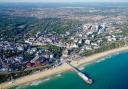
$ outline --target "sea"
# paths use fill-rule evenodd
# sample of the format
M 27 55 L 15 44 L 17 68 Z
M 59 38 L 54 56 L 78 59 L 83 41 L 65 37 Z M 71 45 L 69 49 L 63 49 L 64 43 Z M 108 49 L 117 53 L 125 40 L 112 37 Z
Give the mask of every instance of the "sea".
M 99 60 L 87 65 L 82 65 L 84 66 L 79 67 L 79 71 L 80 70 L 93 80 L 93 84 L 89 85 L 84 82 L 74 71 L 68 71 L 64 73 L 63 73 L 43 79 L 42 80 L 33 82 L 30 84 L 21 85 L 10 89 L 128 89 L 128 52 L 120 52 L 122 53 L 118 53 L 111 55 L 110 55 L 104 58 L 99 59 Z

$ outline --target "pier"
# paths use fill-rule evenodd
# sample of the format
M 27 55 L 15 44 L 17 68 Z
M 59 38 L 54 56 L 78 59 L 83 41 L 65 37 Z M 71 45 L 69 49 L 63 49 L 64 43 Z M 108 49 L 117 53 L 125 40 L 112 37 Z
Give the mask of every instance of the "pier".
M 78 69 L 71 64 L 70 63 L 66 63 L 69 64 L 72 68 L 75 72 L 76 72 L 78 76 L 82 79 L 88 84 L 92 84 L 93 83 L 92 79 L 91 79 L 88 77 Z

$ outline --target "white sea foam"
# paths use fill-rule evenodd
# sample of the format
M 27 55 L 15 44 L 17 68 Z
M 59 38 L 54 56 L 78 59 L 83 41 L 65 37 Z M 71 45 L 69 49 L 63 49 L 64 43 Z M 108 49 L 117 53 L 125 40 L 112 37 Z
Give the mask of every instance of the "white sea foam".
M 113 57 L 111 56 L 106 57 L 109 58 L 109 59 Z
M 103 61 L 107 58 L 102 58 L 101 61 Z
M 96 63 L 98 63 L 102 61 L 103 60 L 97 60 Z
M 40 84 L 49 80 L 50 80 L 50 78 L 46 78 L 46 79 L 38 81 L 35 81 L 30 84 L 30 86 L 36 86 Z
M 106 60 L 106 58 L 102 58 L 98 60 L 97 59 L 96 63 L 102 62 L 102 61 Z
M 50 80 L 50 77 L 47 78 L 41 81 L 44 82 Z
M 47 79 L 37 81 L 31 82 L 33 83 L 28 83 L 23 85 L 17 86 L 16 89 L 24 89 L 28 86 L 36 86 L 46 81 L 50 80 L 50 78 L 45 78 Z
M 30 84 L 25 84 L 23 85 L 17 86 L 16 89 L 24 89 Z
M 15 88 L 17 89 L 23 89 L 23 86 L 19 86 L 17 87 Z
M 40 84 L 41 83 L 43 82 L 41 81 L 36 81 L 34 82 L 33 82 L 29 85 L 32 86 L 36 86 Z
M 104 60 L 112 58 L 112 57 L 120 54 L 120 52 L 119 52 L 117 53 L 116 53 L 112 55 L 102 58 L 96 61 L 96 63 L 98 63 L 104 61 Z
M 62 74 L 57 74 L 56 77 L 58 77 L 62 76 Z
M 114 56 L 116 56 L 120 54 L 120 52 L 118 52 L 114 54 L 106 57 L 106 58 L 110 58 L 109 59 L 113 57 Z

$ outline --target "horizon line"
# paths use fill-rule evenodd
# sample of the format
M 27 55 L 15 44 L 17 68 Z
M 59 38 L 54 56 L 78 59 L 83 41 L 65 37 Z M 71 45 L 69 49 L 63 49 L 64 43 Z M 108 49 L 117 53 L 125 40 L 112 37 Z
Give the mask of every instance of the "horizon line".
M 90 1 L 86 2 L 87 1 L 79 2 L 49 2 L 41 1 L 37 2 L 33 1 L 34 2 L 24 1 L 15 1 L 17 2 L 14 1 L 10 2 L 12 1 L 6 2 L 7 1 L 3 2 L 5 1 L 0 1 L 0 3 L 128 3 L 128 1 L 116 1 L 118 2 L 112 1 L 96 1 L 98 2 L 94 1 Z

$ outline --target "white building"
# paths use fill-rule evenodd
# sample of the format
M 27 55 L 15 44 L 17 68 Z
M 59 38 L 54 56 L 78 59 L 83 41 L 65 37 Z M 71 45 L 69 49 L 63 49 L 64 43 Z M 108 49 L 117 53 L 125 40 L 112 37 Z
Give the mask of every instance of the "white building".
M 85 43 L 86 44 L 90 45 L 91 43 L 91 41 L 90 40 L 86 40 Z

